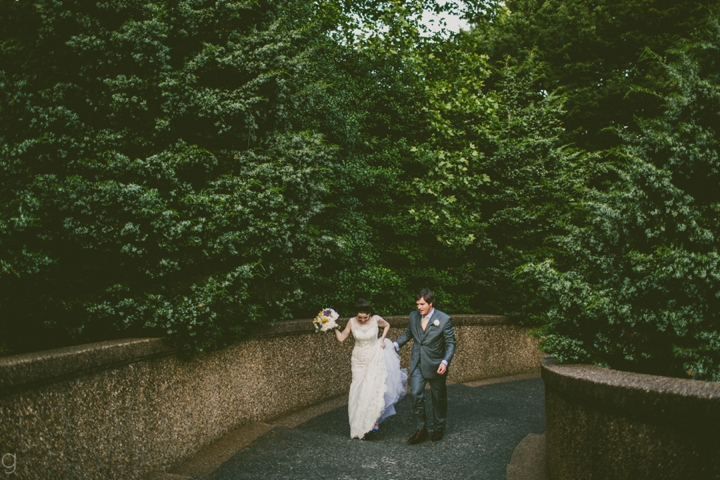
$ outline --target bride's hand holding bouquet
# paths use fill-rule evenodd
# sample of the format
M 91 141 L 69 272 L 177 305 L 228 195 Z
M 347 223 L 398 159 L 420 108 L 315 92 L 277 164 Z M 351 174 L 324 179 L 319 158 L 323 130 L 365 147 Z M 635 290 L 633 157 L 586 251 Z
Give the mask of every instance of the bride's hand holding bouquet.
M 340 316 L 331 308 L 323 308 L 313 320 L 313 322 L 316 332 L 325 332 L 339 328 L 336 321 Z

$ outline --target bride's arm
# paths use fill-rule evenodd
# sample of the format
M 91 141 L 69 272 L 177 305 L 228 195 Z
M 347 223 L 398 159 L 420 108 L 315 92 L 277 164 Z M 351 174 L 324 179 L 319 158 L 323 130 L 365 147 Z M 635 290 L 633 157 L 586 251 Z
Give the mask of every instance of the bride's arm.
M 389 331 L 390 327 L 389 323 L 379 316 L 377 316 L 377 322 L 379 326 L 383 328 L 383 333 L 380 342 L 382 348 L 385 348 L 385 344 L 384 342 L 386 338 Z
M 351 330 L 351 320 L 348 320 L 344 329 L 341 333 L 339 329 L 334 330 L 336 338 L 341 342 L 348 338 L 349 335 Z

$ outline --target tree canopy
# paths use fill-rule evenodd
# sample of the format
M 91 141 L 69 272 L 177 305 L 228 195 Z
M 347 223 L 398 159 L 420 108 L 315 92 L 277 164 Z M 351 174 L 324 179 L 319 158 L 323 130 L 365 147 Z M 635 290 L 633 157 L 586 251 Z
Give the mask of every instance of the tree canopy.
M 328 305 L 349 316 L 357 296 L 371 300 L 381 314 L 407 314 L 417 289 L 431 287 L 441 308 L 452 313 L 501 313 L 538 328 L 544 349 L 558 358 L 667 375 L 720 380 L 718 317 L 718 93 L 718 4 L 709 1 L 617 0 L 477 0 L 464 2 L 468 31 L 431 33 L 421 21 L 422 12 L 458 9 L 446 2 L 251 0 L 246 2 L 195 0 L 64 2 L 0 2 L 0 314 L 0 355 L 124 336 L 162 335 L 187 354 L 221 347 L 279 319 L 310 317 Z

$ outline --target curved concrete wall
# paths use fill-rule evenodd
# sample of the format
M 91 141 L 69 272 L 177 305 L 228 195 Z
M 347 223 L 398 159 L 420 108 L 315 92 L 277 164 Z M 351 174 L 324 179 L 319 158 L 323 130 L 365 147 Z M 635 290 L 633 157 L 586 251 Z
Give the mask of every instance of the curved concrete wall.
M 43 479 L 139 479 L 154 471 L 166 471 L 208 444 L 245 422 L 268 420 L 347 393 L 351 379 L 350 360 L 353 340 L 340 344 L 329 334 L 315 334 L 310 320 L 282 321 L 251 339 L 228 348 L 183 362 L 158 339 L 129 339 L 0 358 L 0 453 L 6 465 L 15 465 L 14 478 Z M 453 316 L 459 344 L 451 367 L 449 381 L 461 381 L 539 371 L 542 356 L 527 329 L 509 324 L 505 317 L 489 315 Z M 407 325 L 407 317 L 387 317 L 392 326 L 389 338 L 396 338 Z M 410 347 L 401 349 L 404 367 L 409 363 Z
M 623 372 L 585 365 L 562 365 L 549 358 L 541 362 L 546 394 L 546 444 L 548 472 L 552 480 L 613 480 L 617 479 L 648 480 L 720 480 L 720 382 L 705 382 Z

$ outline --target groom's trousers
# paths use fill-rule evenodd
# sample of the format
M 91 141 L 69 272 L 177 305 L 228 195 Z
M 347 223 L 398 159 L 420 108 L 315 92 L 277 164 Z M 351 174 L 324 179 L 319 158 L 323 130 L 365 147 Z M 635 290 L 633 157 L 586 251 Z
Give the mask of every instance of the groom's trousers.
M 419 363 L 411 373 L 411 392 L 413 399 L 413 413 L 417 422 L 417 429 L 420 430 L 427 428 L 427 422 L 424 395 L 426 383 L 429 382 L 432 402 L 433 422 L 433 431 L 444 431 L 446 425 L 447 403 L 447 394 L 446 383 L 447 375 L 442 375 L 432 379 L 426 379 L 422 374 Z

